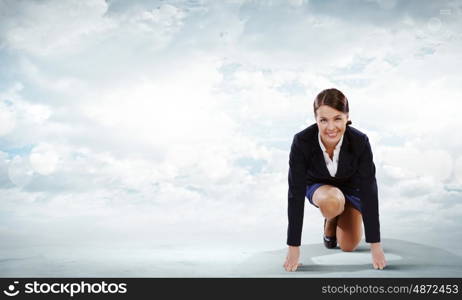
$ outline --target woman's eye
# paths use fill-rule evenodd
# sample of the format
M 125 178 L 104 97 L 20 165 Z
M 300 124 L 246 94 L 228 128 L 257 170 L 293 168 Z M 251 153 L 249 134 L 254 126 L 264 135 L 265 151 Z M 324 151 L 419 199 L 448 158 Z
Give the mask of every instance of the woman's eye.
M 343 120 L 340 118 L 336 118 L 335 120 L 337 121 L 338 120 Z M 324 119 L 322 119 L 321 122 L 326 122 L 326 120 Z

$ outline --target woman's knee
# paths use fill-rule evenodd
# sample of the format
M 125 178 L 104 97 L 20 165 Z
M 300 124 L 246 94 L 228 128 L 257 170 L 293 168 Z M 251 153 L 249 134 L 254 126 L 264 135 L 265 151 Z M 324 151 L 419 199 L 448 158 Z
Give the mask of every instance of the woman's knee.
M 315 204 L 317 204 L 321 211 L 324 216 L 329 219 L 334 217 L 342 213 L 344 209 L 345 201 L 344 195 L 339 189 L 335 187 L 324 188 L 323 189 L 324 185 L 317 190 L 313 196 Z

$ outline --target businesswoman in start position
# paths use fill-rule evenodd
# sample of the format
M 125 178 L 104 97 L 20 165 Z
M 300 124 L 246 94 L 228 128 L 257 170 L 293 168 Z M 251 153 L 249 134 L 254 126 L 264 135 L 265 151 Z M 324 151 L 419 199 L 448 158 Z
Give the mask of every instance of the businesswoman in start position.
M 299 265 L 300 249 L 303 221 L 305 197 L 307 197 L 310 203 L 319 209 L 324 218 L 324 226 L 323 243 L 328 248 L 336 248 L 338 243 L 341 250 L 349 252 L 355 250 L 362 237 L 362 220 L 364 224 L 366 242 L 371 244 L 372 264 L 375 269 L 383 269 L 386 263 L 380 240 L 377 185 L 375 175 L 375 167 L 371 148 L 367 135 L 350 126 L 348 101 L 342 92 L 336 89 L 327 89 L 318 94 L 314 102 L 314 112 L 316 123 L 298 133 L 294 137 L 289 155 L 288 226 L 287 240 L 288 252 L 284 265 L 285 271 L 295 271 Z

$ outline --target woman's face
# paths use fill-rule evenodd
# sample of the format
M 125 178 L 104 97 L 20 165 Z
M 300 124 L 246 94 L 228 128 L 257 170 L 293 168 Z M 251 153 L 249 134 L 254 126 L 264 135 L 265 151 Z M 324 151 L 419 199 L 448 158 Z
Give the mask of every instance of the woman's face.
M 340 140 L 346 129 L 346 124 L 348 120 L 348 114 L 337 110 L 331 107 L 326 105 L 322 105 L 317 109 L 316 114 L 316 120 L 322 141 L 326 147 L 334 147 Z

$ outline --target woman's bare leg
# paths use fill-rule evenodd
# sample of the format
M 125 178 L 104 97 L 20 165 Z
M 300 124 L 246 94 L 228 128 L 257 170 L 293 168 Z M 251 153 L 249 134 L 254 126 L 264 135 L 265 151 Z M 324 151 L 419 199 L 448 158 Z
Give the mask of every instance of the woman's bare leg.
M 324 231 L 325 235 L 330 237 L 335 236 L 336 232 L 336 217 L 340 215 L 344 211 L 345 199 L 343 194 L 341 190 L 334 186 L 328 185 L 322 185 L 314 192 L 312 201 L 319 207 L 321 213 L 327 221 Z
M 313 202 L 318 206 L 320 210 L 322 215 L 328 220 L 334 218 L 339 215 L 343 212 L 345 203 L 345 199 L 343 194 L 341 190 L 336 187 L 329 185 L 323 185 L 317 188 L 312 197 Z
M 338 218 L 337 223 L 336 235 L 339 246 L 343 251 L 347 252 L 354 251 L 357 247 L 361 240 L 363 231 L 362 226 L 362 217 L 361 212 L 354 208 L 351 203 L 347 202 L 345 205 L 344 211 L 342 213 Z
M 319 208 L 321 213 L 328 221 L 325 232 L 327 236 L 331 236 L 335 233 L 340 247 L 342 250 L 347 252 L 354 251 L 360 243 L 362 236 L 362 215 L 357 209 L 353 208 L 352 204 L 346 201 L 344 196 L 341 190 L 334 186 L 328 185 L 322 185 L 313 193 L 313 201 Z M 332 220 L 338 216 L 336 229 L 329 225 L 329 220 Z

